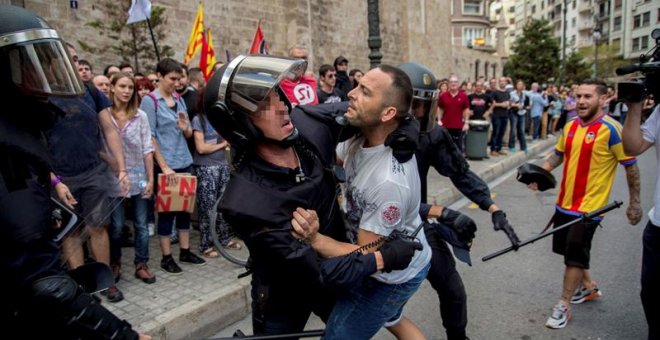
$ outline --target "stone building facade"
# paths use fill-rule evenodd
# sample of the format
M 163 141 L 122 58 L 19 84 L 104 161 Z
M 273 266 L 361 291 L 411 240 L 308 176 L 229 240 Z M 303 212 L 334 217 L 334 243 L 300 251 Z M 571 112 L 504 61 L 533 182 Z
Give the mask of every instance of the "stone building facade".
M 311 56 L 309 69 L 315 72 L 322 63 L 332 64 L 336 56 L 342 55 L 349 59 L 349 68 L 369 69 L 367 1 L 319 0 L 205 0 L 204 5 L 204 25 L 212 30 L 216 55 L 224 61 L 226 49 L 232 56 L 247 53 L 259 19 L 271 54 L 284 55 L 291 45 L 300 45 L 308 47 Z M 492 58 L 492 63 L 501 63 L 491 51 L 478 51 L 458 52 L 452 43 L 451 0 L 380 0 L 379 7 L 383 62 L 395 65 L 409 60 L 428 65 L 440 79 L 451 73 L 458 73 L 461 79 L 473 79 L 474 60 L 479 59 L 483 61 Z M 20 5 L 35 12 L 51 23 L 68 42 L 83 41 L 93 46 L 100 45 L 109 39 L 85 24 L 95 19 L 102 19 L 104 14 L 94 0 L 76 0 L 77 8 L 70 8 L 71 1 L 33 0 L 0 0 L 0 3 Z M 199 2 L 191 0 L 152 0 L 152 5 L 164 7 L 167 20 L 167 38 L 160 43 L 170 45 L 175 51 L 174 58 L 182 60 Z M 109 54 L 87 55 L 79 51 L 80 56 L 91 61 L 97 71 L 108 64 L 120 62 L 117 57 Z

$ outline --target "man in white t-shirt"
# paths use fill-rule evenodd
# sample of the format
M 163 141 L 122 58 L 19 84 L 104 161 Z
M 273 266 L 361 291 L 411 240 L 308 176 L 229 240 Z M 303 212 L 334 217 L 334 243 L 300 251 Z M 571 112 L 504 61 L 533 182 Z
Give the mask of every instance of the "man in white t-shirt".
M 359 128 L 362 133 L 337 146 L 337 155 L 346 170 L 346 182 L 343 188 L 343 209 L 345 213 L 349 240 L 368 252 L 376 251 L 381 239 L 395 232 L 402 232 L 411 235 L 422 223 L 419 213 L 421 188 L 415 157 L 401 163 L 397 160 L 391 148 L 385 145 L 388 135 L 396 129 L 402 119 L 411 118 L 408 114 L 412 100 L 412 86 L 407 75 L 397 68 L 387 65 L 380 65 L 365 74 L 357 87 L 349 93 L 350 104 L 345 116 L 351 125 Z M 324 339 L 367 339 L 376 334 L 381 327 L 386 326 L 399 338 L 418 338 L 424 334 L 405 318 L 402 322 L 402 308 L 425 278 L 430 265 L 431 252 L 423 232 L 416 235 L 423 248 L 416 253 L 407 269 L 373 274 L 369 279 L 340 297 L 327 321 Z M 324 256 L 337 256 L 342 254 L 339 247 L 325 247 L 312 239 L 311 245 Z
M 643 235 L 643 254 L 641 280 L 641 298 L 649 329 L 648 339 L 660 339 L 660 282 L 660 152 L 660 148 L 656 147 L 657 168 L 656 173 L 656 186 L 654 196 L 654 205 L 648 214 L 649 219 Z M 637 102 L 627 102 L 628 114 L 622 131 L 624 151 L 631 156 L 640 155 L 656 143 L 660 137 L 660 106 L 657 106 L 649 118 L 640 127 L 642 106 L 642 101 Z

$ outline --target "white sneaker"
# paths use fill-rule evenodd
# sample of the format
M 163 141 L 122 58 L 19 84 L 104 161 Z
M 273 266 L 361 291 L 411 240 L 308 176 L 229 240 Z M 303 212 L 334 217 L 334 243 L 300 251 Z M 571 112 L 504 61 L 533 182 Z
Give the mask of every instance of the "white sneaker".
M 590 289 L 583 287 L 576 292 L 571 299 L 571 304 L 581 304 L 581 303 L 597 299 L 601 297 L 603 293 L 596 285 L 594 288 Z
M 557 329 L 564 328 L 569 320 L 571 319 L 571 313 L 569 309 L 566 305 L 562 303 L 557 303 L 554 307 L 551 315 L 546 322 L 545 326 L 552 329 Z

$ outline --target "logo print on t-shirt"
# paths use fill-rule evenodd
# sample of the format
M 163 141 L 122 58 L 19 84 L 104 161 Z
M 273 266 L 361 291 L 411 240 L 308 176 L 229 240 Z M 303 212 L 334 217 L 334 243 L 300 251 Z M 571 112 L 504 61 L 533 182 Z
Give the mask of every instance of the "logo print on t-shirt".
M 585 139 L 585 143 L 588 144 L 592 143 L 594 141 L 595 137 L 595 133 L 593 132 L 588 132 L 586 135 Z
M 308 84 L 304 83 L 300 83 L 295 86 L 293 90 L 294 95 L 300 105 L 308 104 L 313 102 L 315 98 L 315 93 L 313 88 Z
M 386 226 L 394 226 L 401 221 L 401 212 L 399 207 L 395 203 L 391 203 L 383 208 L 381 212 L 381 216 L 382 220 Z

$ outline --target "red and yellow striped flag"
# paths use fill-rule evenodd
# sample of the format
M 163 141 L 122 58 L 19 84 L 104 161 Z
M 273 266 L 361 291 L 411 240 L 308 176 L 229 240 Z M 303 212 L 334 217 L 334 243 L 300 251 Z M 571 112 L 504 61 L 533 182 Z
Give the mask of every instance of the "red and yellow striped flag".
M 212 41 L 212 37 L 210 29 L 207 29 L 201 52 L 200 61 L 199 66 L 202 71 L 204 76 L 207 81 L 212 75 L 214 71 L 214 67 L 217 60 L 215 54 Z
M 202 44 L 204 37 L 203 7 L 202 3 L 200 2 L 198 9 L 197 15 L 190 35 L 188 44 L 186 52 L 184 58 L 184 63 L 188 64 L 195 54 L 202 49 Z

